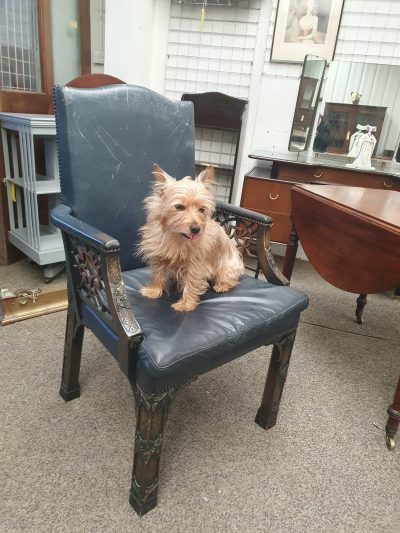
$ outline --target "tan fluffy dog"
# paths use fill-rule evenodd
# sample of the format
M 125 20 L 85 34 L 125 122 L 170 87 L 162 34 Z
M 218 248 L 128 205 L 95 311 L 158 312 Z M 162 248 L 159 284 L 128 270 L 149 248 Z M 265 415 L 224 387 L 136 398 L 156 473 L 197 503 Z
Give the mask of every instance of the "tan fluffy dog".
M 170 283 L 176 282 L 181 298 L 172 307 L 177 311 L 192 311 L 198 304 L 200 296 L 208 290 L 210 284 L 215 292 L 225 292 L 238 284 L 240 276 L 244 273 L 243 261 L 236 247 L 219 224 L 211 218 L 216 203 L 210 188 L 214 175 L 214 168 L 209 166 L 194 180 L 189 176 L 177 181 L 161 169 L 158 165 L 154 165 L 153 174 L 155 181 L 153 192 L 144 202 L 147 213 L 147 222 L 140 230 L 142 239 L 139 248 L 139 253 L 149 265 L 152 271 L 152 279 L 150 285 L 141 289 L 141 295 L 150 298 L 158 298 L 167 290 Z

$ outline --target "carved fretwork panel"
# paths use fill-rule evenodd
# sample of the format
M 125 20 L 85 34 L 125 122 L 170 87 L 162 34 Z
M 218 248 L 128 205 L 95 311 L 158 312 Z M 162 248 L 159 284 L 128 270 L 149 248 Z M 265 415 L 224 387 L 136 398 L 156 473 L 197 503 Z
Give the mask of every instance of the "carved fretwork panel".
M 70 252 L 73 259 L 73 268 L 78 272 L 80 280 L 78 290 L 83 298 L 101 312 L 106 313 L 110 315 L 110 308 L 108 304 L 105 287 L 104 274 L 102 270 L 100 252 L 94 248 L 70 236 L 69 237 Z
M 282 274 L 278 268 L 273 257 L 270 246 L 269 235 L 270 223 L 262 223 L 248 217 L 236 214 L 217 208 L 213 218 L 225 229 L 225 231 L 230 238 L 235 240 L 237 247 L 242 255 L 257 259 L 257 265 L 256 275 L 258 275 L 258 269 L 260 268 L 267 280 L 271 283 L 278 285 L 284 285 L 289 284 L 287 280 Z
M 123 331 L 129 338 L 129 348 L 134 348 L 141 339 L 141 330 L 132 312 L 121 273 L 118 250 L 100 250 L 75 237 L 68 234 L 63 234 L 68 252 L 72 284 L 81 299 L 92 306 L 110 320 L 112 327 L 117 328 L 122 327 Z
M 215 219 L 224 229 L 229 238 L 234 239 L 237 247 L 241 254 L 256 258 L 258 256 L 254 252 L 257 245 L 257 234 L 258 224 L 249 220 L 241 219 L 231 214 L 221 211 L 217 211 L 214 216 Z

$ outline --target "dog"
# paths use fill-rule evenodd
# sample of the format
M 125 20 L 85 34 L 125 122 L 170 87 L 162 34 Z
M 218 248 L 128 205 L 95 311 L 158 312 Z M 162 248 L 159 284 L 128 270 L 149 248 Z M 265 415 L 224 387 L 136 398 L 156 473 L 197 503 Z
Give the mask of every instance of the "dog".
M 189 176 L 177 180 L 170 176 L 155 163 L 152 174 L 155 180 L 152 193 L 144 202 L 147 218 L 146 224 L 139 229 L 141 237 L 137 252 L 151 268 L 152 274 L 151 284 L 140 289 L 140 293 L 146 298 L 159 298 L 175 283 L 181 298 L 172 305 L 173 309 L 180 312 L 193 311 L 198 305 L 200 297 L 211 287 L 218 293 L 226 292 L 238 284 L 245 271 L 242 258 L 234 243 L 228 236 L 224 230 L 212 217 L 215 207 L 215 200 L 212 190 L 215 169 L 210 165 L 194 179 Z

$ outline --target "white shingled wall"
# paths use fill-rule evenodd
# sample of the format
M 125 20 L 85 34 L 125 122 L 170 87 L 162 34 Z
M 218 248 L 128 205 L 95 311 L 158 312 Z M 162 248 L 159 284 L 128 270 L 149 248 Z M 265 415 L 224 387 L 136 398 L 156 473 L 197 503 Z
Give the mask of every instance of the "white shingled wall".
M 249 99 L 255 53 L 261 0 L 242 0 L 238 2 L 232 1 L 232 6 L 219 6 L 207 5 L 205 12 L 205 20 L 201 22 L 201 6 L 172 0 L 168 39 L 165 84 L 165 95 L 173 99 L 180 99 L 183 93 L 200 93 L 214 91 L 245 99 Z M 217 167 L 233 167 L 237 137 L 229 132 L 220 132 L 196 128 L 196 161 L 210 163 L 216 165 L 216 194 L 219 199 L 228 201 L 231 184 L 230 174 Z
M 400 0 L 345 0 L 335 53 L 334 60 L 376 63 L 381 64 L 400 65 Z M 274 63 L 269 61 L 271 51 L 277 4 L 277 0 L 273 0 L 261 87 L 257 116 L 254 126 L 254 133 L 252 139 L 252 149 L 267 148 L 286 152 L 288 144 L 301 71 L 301 65 L 285 63 Z M 244 173 L 245 162 L 239 172 Z M 326 74 L 329 75 L 329 67 Z
M 132 83 L 144 84 L 178 100 L 183 92 L 217 91 L 248 99 L 249 103 L 243 126 L 234 190 L 233 201 L 238 203 L 240 199 L 243 174 L 256 163 L 246 157 L 250 152 L 258 148 L 286 151 L 288 143 L 301 70 L 300 64 L 274 63 L 269 61 L 278 0 L 231 0 L 232 7 L 207 7 L 205 24 L 200 32 L 200 6 L 185 5 L 177 0 L 106 0 L 106 14 L 105 71 Z M 334 59 L 396 65 L 400 65 L 400 0 L 345 0 Z M 200 145 L 199 159 L 204 159 L 207 151 Z M 130 43 L 137 32 L 142 37 L 135 40 L 133 47 Z M 157 21 L 152 26 L 147 24 L 150 19 Z M 218 153 L 213 143 L 210 152 Z M 203 147 L 210 148 L 206 141 Z
M 165 93 L 170 98 L 179 99 L 184 92 L 195 92 L 218 91 L 236 97 L 248 98 L 253 64 L 261 0 L 244 0 L 233 2 L 231 7 L 226 6 L 222 7 L 210 5 L 206 7 L 204 23 L 200 23 L 201 5 L 196 5 L 179 3 L 179 0 L 172 0 L 168 42 Z

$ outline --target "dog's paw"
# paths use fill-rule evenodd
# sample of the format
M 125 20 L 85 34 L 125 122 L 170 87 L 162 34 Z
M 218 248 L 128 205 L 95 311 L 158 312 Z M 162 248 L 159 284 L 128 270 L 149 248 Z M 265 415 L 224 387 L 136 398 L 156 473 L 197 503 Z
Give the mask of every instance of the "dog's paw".
M 193 302 L 189 302 L 184 300 L 179 300 L 179 301 L 172 305 L 171 307 L 176 311 L 182 312 L 186 312 L 194 310 L 197 306 L 197 303 Z
M 222 293 L 227 292 L 237 284 L 238 283 L 232 283 L 220 282 L 213 285 L 212 284 L 212 288 L 215 292 L 219 293 Z
M 158 287 L 150 286 L 146 286 L 148 287 L 142 287 L 139 291 L 142 296 L 149 298 L 156 299 L 161 297 L 162 295 L 162 289 Z

